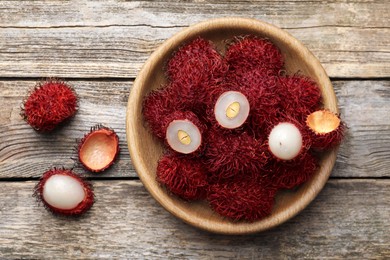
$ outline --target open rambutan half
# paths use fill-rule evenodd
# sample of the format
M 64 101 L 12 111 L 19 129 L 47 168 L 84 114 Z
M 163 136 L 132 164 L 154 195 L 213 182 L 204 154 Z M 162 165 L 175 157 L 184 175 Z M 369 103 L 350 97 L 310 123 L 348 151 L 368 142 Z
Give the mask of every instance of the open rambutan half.
M 77 96 L 73 89 L 68 85 L 62 81 L 54 79 L 50 79 L 46 81 L 39 83 L 31 92 L 23 103 L 21 115 L 30 126 L 36 130 L 44 132 L 51 131 L 61 123 L 75 115 L 77 108 Z
M 164 127 L 166 130 L 166 142 L 171 149 L 179 153 L 184 154 L 196 154 L 202 150 L 203 135 L 206 131 L 206 127 L 198 118 L 195 114 L 190 111 L 176 111 L 164 119 Z
M 201 162 L 196 159 L 173 154 L 166 154 L 159 160 L 157 168 L 157 181 L 165 186 L 172 193 L 186 200 L 195 200 L 204 199 L 206 195 L 206 190 L 208 185 L 207 180 L 206 173 Z
M 275 196 L 277 189 L 270 184 L 266 178 L 254 178 L 250 175 L 245 175 L 251 177 L 244 177 L 235 178 L 226 182 L 221 182 L 211 185 L 210 186 L 207 198 L 212 209 L 221 215 L 235 221 L 243 220 L 250 221 L 255 221 L 263 218 L 271 214 L 275 200 Z
M 88 133 L 79 141 L 78 150 L 78 154 L 79 160 L 84 167 L 88 170 L 94 172 L 99 172 L 103 171 L 112 165 L 117 157 L 119 153 L 119 138 L 115 132 L 115 131 L 107 127 L 101 125 L 97 125 L 92 127 L 89 133 Z
M 341 143 L 344 136 L 345 124 L 341 120 L 339 116 L 335 114 L 328 110 L 318 110 L 308 115 L 306 121 L 306 126 L 311 130 L 313 142 L 312 147 L 319 150 L 324 150 L 335 146 Z
M 67 169 L 58 169 L 54 168 L 45 172 L 38 183 L 35 188 L 34 195 L 39 201 L 41 201 L 48 210 L 55 214 L 74 216 L 82 214 L 92 207 L 94 200 L 94 194 L 91 185 L 85 181 L 71 170 Z

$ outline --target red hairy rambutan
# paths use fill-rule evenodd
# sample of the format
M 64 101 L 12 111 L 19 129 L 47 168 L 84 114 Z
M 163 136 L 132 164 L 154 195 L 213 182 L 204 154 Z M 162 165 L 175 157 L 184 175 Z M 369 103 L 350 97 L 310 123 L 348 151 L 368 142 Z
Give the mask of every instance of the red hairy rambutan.
M 206 195 L 206 190 L 208 186 L 206 173 L 201 162 L 194 158 L 171 154 L 166 154 L 159 160 L 157 168 L 157 181 L 165 186 L 172 193 L 186 200 L 195 200 L 204 199 Z
M 313 141 L 312 148 L 319 150 L 325 150 L 340 144 L 344 136 L 345 128 L 345 124 L 341 120 L 339 116 L 335 114 L 328 110 L 319 110 L 314 112 L 307 116 L 306 123 L 307 127 L 311 130 L 312 139 Z
M 171 149 L 179 153 L 188 154 L 192 153 L 196 154 L 200 153 L 203 149 L 202 140 L 205 133 L 207 129 L 206 125 L 191 111 L 176 111 L 163 119 L 162 125 L 166 132 L 166 142 Z
M 82 214 L 92 207 L 94 200 L 94 196 L 92 186 L 72 171 L 67 169 L 58 169 L 54 168 L 45 172 L 38 183 L 35 188 L 34 195 L 38 201 L 42 202 L 46 209 L 55 214 L 73 216 Z
M 248 71 L 257 68 L 263 68 L 268 70 L 275 75 L 278 75 L 283 66 L 284 62 L 282 55 L 279 49 L 273 43 L 266 39 L 260 38 L 253 36 L 246 36 L 248 37 L 239 38 L 229 46 L 225 54 L 225 58 L 229 66 L 229 73 L 233 73 L 244 70 Z
M 306 119 L 307 114 L 313 111 L 319 107 L 321 99 L 321 92 L 317 84 L 313 80 L 303 76 L 296 76 L 287 76 L 279 78 L 279 89 L 277 93 L 282 101 L 280 102 L 281 110 L 285 114 L 289 115 L 302 121 Z
M 30 94 L 24 102 L 21 114 L 27 123 L 33 128 L 38 131 L 44 132 L 51 131 L 61 123 L 75 115 L 77 108 L 77 96 L 72 88 L 62 81 L 54 79 L 50 79 L 40 83 L 32 90 Z
M 210 186 L 208 194 L 208 198 L 211 208 L 222 216 L 226 217 L 235 221 L 242 220 L 251 221 L 255 221 L 265 217 L 271 214 L 275 199 L 276 189 L 265 179 L 249 177 L 251 178 L 239 177 L 241 178 L 235 178 L 231 181 L 217 183 Z
M 318 167 L 317 159 L 312 155 L 310 153 L 306 153 L 300 160 L 289 161 L 269 160 L 265 168 L 268 175 L 274 187 L 280 189 L 292 189 L 299 185 L 300 185 L 309 180 L 314 174 Z
M 266 153 L 267 147 L 263 144 L 263 140 L 257 139 L 252 135 L 247 132 L 236 133 L 223 131 L 222 132 L 215 128 L 209 130 L 207 137 L 207 147 L 204 154 L 204 160 L 206 167 L 209 172 L 209 177 L 212 182 L 232 177 L 241 174 L 246 174 L 251 173 L 255 174 L 261 170 L 267 160 Z
M 78 147 L 78 156 L 79 160 L 84 167 L 88 170 L 94 172 L 100 172 L 105 170 L 113 164 L 119 153 L 119 138 L 115 132 L 115 131 L 107 127 L 101 125 L 97 125 L 92 127 L 89 133 L 85 134 L 85 135 L 80 141 Z
M 190 89 L 194 94 L 194 96 L 201 96 L 208 86 L 217 84 L 221 82 L 227 70 L 227 66 L 222 57 L 214 48 L 211 42 L 200 37 L 193 40 L 176 51 L 168 62 L 166 70 L 167 70 L 168 79 L 174 83 L 178 83 L 183 92 L 189 92 Z

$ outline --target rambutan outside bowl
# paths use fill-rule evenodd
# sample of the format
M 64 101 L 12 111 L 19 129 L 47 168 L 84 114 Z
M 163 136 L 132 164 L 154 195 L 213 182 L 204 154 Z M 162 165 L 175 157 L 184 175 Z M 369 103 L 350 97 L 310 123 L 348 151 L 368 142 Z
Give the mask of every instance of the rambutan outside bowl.
M 299 73 L 310 77 L 317 82 L 321 89 L 324 107 L 335 113 L 338 113 L 337 99 L 329 78 L 317 58 L 300 42 L 285 31 L 267 23 L 257 20 L 245 18 L 220 18 L 199 23 L 189 27 L 174 35 L 157 48 L 144 65 L 138 75 L 135 81 L 129 97 L 127 110 L 126 127 L 128 146 L 133 164 L 140 179 L 149 192 L 165 209 L 188 224 L 211 232 L 225 234 L 248 234 L 263 231 L 277 226 L 293 217 L 304 209 L 321 191 L 328 179 L 335 162 L 337 153 L 337 147 L 323 154 L 318 171 L 310 180 L 295 190 L 278 193 L 272 215 L 255 222 L 233 221 L 220 216 L 211 209 L 206 201 L 194 202 L 188 202 L 172 195 L 156 181 L 156 171 L 157 163 L 163 152 L 162 144 L 150 133 L 142 116 L 142 103 L 144 98 L 151 90 L 161 87 L 166 81 L 164 66 L 171 57 L 174 51 L 184 44 L 199 36 L 212 41 L 220 51 L 224 51 L 224 44 L 235 36 L 254 35 L 270 39 L 273 43 L 279 47 L 285 59 L 285 67 L 288 74 Z

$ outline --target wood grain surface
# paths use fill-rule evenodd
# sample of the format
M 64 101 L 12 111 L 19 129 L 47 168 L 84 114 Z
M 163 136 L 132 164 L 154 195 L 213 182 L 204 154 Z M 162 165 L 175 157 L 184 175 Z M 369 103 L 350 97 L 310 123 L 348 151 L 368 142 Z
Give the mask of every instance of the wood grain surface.
M 8 219 L 0 222 L 0 251 L 2 258 L 23 258 L 42 259 L 46 258 L 65 259 L 84 259 L 107 258 L 113 259 L 156 258 L 171 259 L 175 258 L 206 259 L 303 259 L 323 258 L 352 259 L 383 259 L 390 254 L 390 224 L 388 220 L 390 213 L 390 181 L 362 180 L 331 180 L 313 203 L 300 214 L 280 227 L 259 234 L 246 236 L 227 236 L 211 234 L 191 227 L 175 218 L 156 203 L 145 190 L 139 181 L 95 181 L 94 184 L 97 201 L 91 210 L 84 217 L 77 219 L 70 219 L 54 217 L 36 204 L 31 195 L 35 182 L 12 182 L 2 183 L 0 206 L 2 212 L 2 219 Z
M 134 77 L 151 52 L 166 39 L 183 28 L 195 23 L 212 18 L 230 16 L 250 17 L 266 21 L 285 29 L 302 42 L 318 57 L 331 77 L 387 77 L 390 73 L 390 47 L 389 33 L 390 8 L 386 0 L 374 1 L 295 1 L 197 1 L 23 1 L 23 4 L 17 4 L 13 1 L 1 1 L 0 32 L 1 45 L 0 76 L 7 77 L 40 77 L 44 76 L 110 78 L 125 77 Z
M 277 1 L 198 0 L 188 1 L 74 1 L 0 1 L 0 259 L 176 259 L 390 259 L 390 238 L 389 234 L 390 198 L 390 5 L 386 0 L 309 1 L 305 0 Z M 263 233 L 246 236 L 227 236 L 210 234 L 183 223 L 164 210 L 145 190 L 132 166 L 127 147 L 125 131 L 126 104 L 134 79 L 143 64 L 153 51 L 165 40 L 189 25 L 212 18 L 228 16 L 249 17 L 263 20 L 285 29 L 302 42 L 317 56 L 331 77 L 339 103 L 341 115 L 349 127 L 346 140 L 342 145 L 330 179 L 321 193 L 303 212 L 283 225 Z M 76 171 L 90 179 L 95 186 L 96 204 L 84 217 L 77 219 L 54 217 L 37 204 L 32 196 L 33 188 L 42 172 L 53 166 L 75 167 Z M 39 80 L 48 76 L 64 78 L 74 86 L 80 98 L 79 112 L 70 122 L 51 134 L 43 135 L 32 130 L 20 117 L 20 106 L 27 93 Z M 90 174 L 74 162 L 76 141 L 98 122 L 116 129 L 120 139 L 121 154 L 116 164 L 104 174 Z

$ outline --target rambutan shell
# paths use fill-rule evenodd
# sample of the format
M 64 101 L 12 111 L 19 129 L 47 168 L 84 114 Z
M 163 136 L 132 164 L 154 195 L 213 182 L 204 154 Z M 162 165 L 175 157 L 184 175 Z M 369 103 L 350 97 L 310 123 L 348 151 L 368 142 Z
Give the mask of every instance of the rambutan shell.
M 74 90 L 68 85 L 62 81 L 54 79 L 50 79 L 46 81 L 38 83 L 36 87 L 31 91 L 29 95 L 23 103 L 21 115 L 28 124 L 34 129 L 38 131 L 45 132 L 51 131 L 66 120 L 74 116 L 77 111 L 77 96 Z
M 212 209 L 221 215 L 235 221 L 243 220 L 252 222 L 263 218 L 271 214 L 275 199 L 276 189 L 264 178 L 254 178 L 250 175 L 245 175 L 251 177 L 243 177 L 235 178 L 226 182 L 220 182 L 210 186 L 207 198 Z
M 328 110 L 318 110 L 308 115 L 306 121 L 306 126 L 311 132 L 313 142 L 312 143 L 312 147 L 317 150 L 324 150 L 329 149 L 340 144 L 344 136 L 345 131 L 346 127 L 344 123 L 340 119 L 339 115 L 335 114 Z
M 188 200 L 197 200 L 205 198 L 208 185 L 206 173 L 202 163 L 198 159 L 172 154 L 166 154 L 158 161 L 157 172 L 157 181 L 166 187 L 170 192 L 183 199 Z
M 35 187 L 34 195 L 40 203 L 41 201 L 46 209 L 54 214 L 70 216 L 76 216 L 80 215 L 84 213 L 91 208 L 94 203 L 94 195 L 92 185 L 83 180 L 79 175 L 75 174 L 72 170 L 66 169 L 61 169 L 53 168 L 53 169 L 46 171 L 42 176 L 40 180 Z M 57 208 L 51 205 L 45 200 L 43 195 L 44 193 L 45 184 L 51 176 L 55 175 L 63 175 L 68 176 L 72 178 L 78 182 L 82 186 L 85 195 L 83 200 L 73 209 L 63 209 Z
M 101 125 L 97 125 L 92 127 L 89 133 L 88 133 L 79 141 L 78 150 L 78 154 L 79 160 L 84 167 L 88 170 L 92 172 L 101 172 L 105 170 L 111 166 L 115 161 L 119 153 L 119 138 L 115 132 L 115 131 L 107 127 Z

